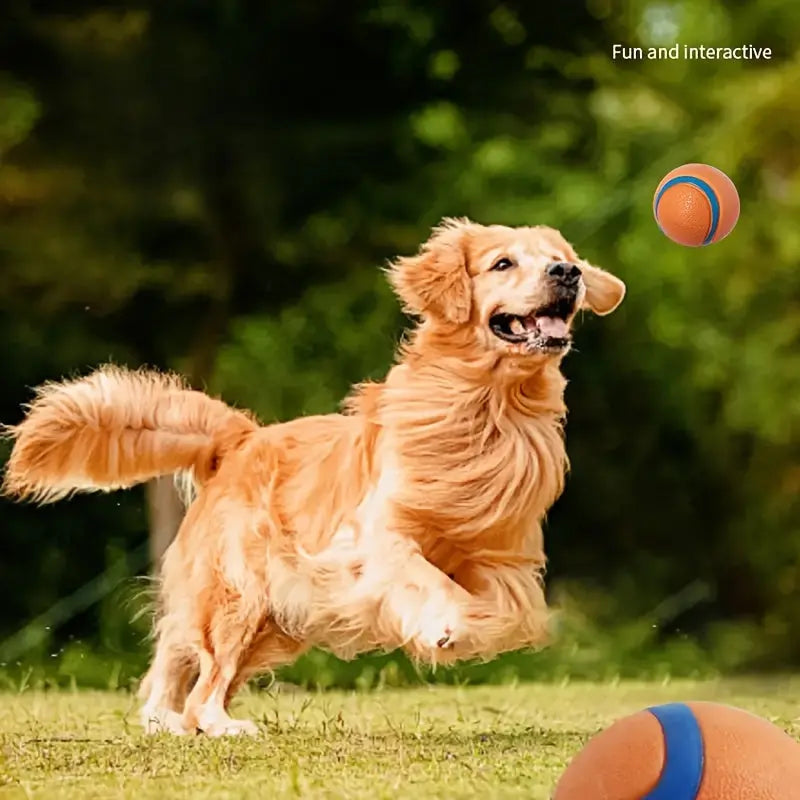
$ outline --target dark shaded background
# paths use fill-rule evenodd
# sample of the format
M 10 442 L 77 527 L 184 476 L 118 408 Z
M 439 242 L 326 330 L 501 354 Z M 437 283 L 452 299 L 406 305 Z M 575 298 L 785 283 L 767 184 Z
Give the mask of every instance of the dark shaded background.
M 106 360 L 171 368 L 268 420 L 334 409 L 352 381 L 384 374 L 404 321 L 378 269 L 390 256 L 412 252 L 442 215 L 468 215 L 482 222 L 555 225 L 590 259 L 623 277 L 630 290 L 622 309 L 606 320 L 584 319 L 567 363 L 571 476 L 547 528 L 553 598 L 567 610 L 562 668 L 640 669 L 645 650 L 668 670 L 785 666 L 800 662 L 799 490 L 800 486 L 800 227 L 800 5 L 789 0 L 731 3 L 698 0 L 562 3 L 394 0 L 267 2 L 180 0 L 112 4 L 5 0 L 0 18 L 0 420 L 16 423 L 34 384 L 83 372 Z M 96 655 L 99 664 L 139 662 L 145 625 L 127 626 L 144 584 L 118 579 L 146 571 L 147 507 L 143 490 L 125 494 L 81 497 L 42 510 L 0 502 L 0 639 L 47 613 L 0 649 L 9 663 L 61 665 L 62 674 L 83 675 L 76 663 Z M 666 171 L 688 161 L 710 162 L 734 177 L 742 199 L 741 221 L 726 241 L 701 250 L 682 249 L 659 233 L 651 214 L 652 191 Z M 669 45 L 673 43 L 770 46 L 770 61 L 612 61 L 612 45 Z M 314 653 L 297 674 L 313 682 L 331 664 Z M 507 660 L 481 676 L 502 677 L 523 663 Z

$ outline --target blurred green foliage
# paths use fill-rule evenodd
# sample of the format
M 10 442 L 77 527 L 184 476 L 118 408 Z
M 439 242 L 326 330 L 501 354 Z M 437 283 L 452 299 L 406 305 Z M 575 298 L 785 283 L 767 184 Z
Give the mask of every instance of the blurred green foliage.
M 393 254 L 412 252 L 441 215 L 468 215 L 483 222 L 554 224 L 590 259 L 626 279 L 630 292 L 621 310 L 607 320 L 584 319 L 567 363 L 571 477 L 547 525 L 551 586 L 571 586 L 563 642 L 540 656 L 515 655 L 455 674 L 473 679 L 618 673 L 773 667 L 800 663 L 800 228 L 800 5 L 790 0 L 726 3 L 716 0 L 599 0 L 551 4 L 485 1 L 361 0 L 346 7 L 326 0 L 263 4 L 238 0 L 153 0 L 133 4 L 8 0 L 0 13 L 0 330 L 5 352 L 0 378 L 0 420 L 15 422 L 32 385 L 108 360 L 174 368 L 269 421 L 334 409 L 351 382 L 384 373 L 405 322 L 378 269 Z M 80 498 L 41 510 L 2 504 L 0 630 L 10 633 L 104 569 L 111 549 L 132 549 L 147 536 L 142 494 Z M 707 249 L 687 250 L 662 237 L 651 216 L 652 191 L 666 171 L 687 161 L 710 162 L 733 176 L 743 201 L 740 221 L 729 238 Z M 48 642 L 53 653 L 66 643 L 65 674 L 98 682 L 79 666 L 100 643 L 99 680 L 107 679 L 109 658 L 135 670 L 142 638 L 120 630 L 130 614 L 126 604 L 104 602 L 63 625 Z M 771 61 L 613 61 L 611 45 L 668 45 L 674 42 L 715 46 L 752 44 L 772 47 Z M 410 667 L 393 656 L 346 666 L 314 653 L 287 674 L 304 682 L 357 684 L 408 679 Z M 693 600 L 679 601 L 686 586 L 703 587 Z

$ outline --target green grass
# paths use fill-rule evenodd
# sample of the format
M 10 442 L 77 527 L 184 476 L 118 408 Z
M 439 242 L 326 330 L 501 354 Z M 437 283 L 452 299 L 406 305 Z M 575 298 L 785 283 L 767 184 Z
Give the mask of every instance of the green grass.
M 269 692 L 244 693 L 233 711 L 260 721 L 263 735 L 256 739 L 230 739 L 147 737 L 138 730 L 135 699 L 125 692 L 31 691 L 0 694 L 0 798 L 137 798 L 271 798 L 275 797 L 362 798 L 548 798 L 560 772 L 589 736 L 621 716 L 652 704 L 679 699 L 709 699 L 738 705 L 770 719 L 800 739 L 800 677 L 704 682 L 537 685 L 466 687 L 443 686 L 362 693 L 309 693 L 283 685 Z

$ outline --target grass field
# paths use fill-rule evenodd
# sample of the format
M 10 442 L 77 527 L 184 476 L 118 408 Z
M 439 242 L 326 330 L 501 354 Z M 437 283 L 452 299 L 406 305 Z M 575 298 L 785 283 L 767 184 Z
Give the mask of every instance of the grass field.
M 438 687 L 358 693 L 308 693 L 281 686 L 270 692 L 243 694 L 235 707 L 236 715 L 247 715 L 261 723 L 262 736 L 255 739 L 229 739 L 146 737 L 138 730 L 135 698 L 123 692 L 28 692 L 0 695 L 0 798 L 160 798 L 271 798 L 276 797 L 361 798 L 548 798 L 559 773 L 588 737 L 618 717 L 655 703 L 681 699 L 709 699 L 735 704 L 766 717 L 800 739 L 800 678 L 709 682 L 589 684 L 492 687 Z

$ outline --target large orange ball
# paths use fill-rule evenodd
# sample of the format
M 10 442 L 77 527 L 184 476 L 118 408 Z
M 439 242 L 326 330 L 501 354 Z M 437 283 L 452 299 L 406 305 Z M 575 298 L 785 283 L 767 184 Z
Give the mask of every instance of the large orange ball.
M 800 745 L 780 729 L 767 721 L 742 710 L 719 704 L 698 702 L 660 706 L 624 718 L 593 738 L 571 763 L 557 785 L 553 800 L 800 800 Z
M 668 173 L 659 184 L 654 195 L 653 209 L 656 220 L 663 233 L 679 244 L 693 247 L 707 245 L 722 239 L 732 231 L 738 219 L 740 211 L 740 201 L 735 185 L 725 173 L 709 165 L 692 163 L 681 166 Z

